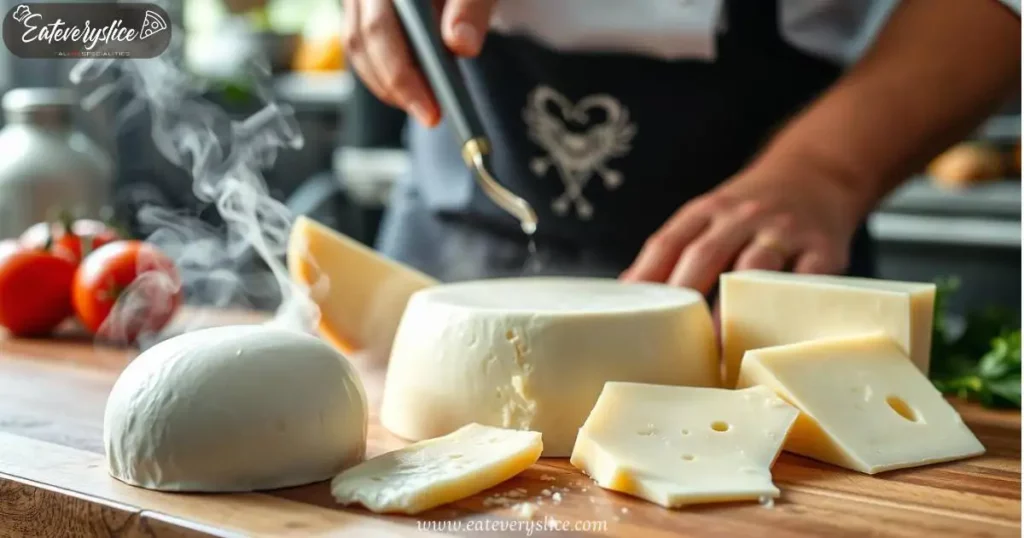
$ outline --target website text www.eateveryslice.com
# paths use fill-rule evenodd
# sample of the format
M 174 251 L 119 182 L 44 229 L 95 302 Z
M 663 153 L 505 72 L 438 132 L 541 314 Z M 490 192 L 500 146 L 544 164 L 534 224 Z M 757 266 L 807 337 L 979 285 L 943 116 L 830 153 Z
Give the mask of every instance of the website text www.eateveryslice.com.
M 424 520 L 417 521 L 418 530 L 428 532 L 455 533 L 477 532 L 484 533 L 488 532 L 519 533 L 529 536 L 535 533 L 566 532 L 605 532 L 608 528 L 608 522 L 604 520 L 588 520 L 568 521 L 560 520 L 550 517 L 544 517 L 543 519 L 529 520 Z

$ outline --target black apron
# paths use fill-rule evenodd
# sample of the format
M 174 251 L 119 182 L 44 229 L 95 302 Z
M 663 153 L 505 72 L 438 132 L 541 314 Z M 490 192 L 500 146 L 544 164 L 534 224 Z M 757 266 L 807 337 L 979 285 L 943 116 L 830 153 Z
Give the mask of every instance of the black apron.
M 461 160 L 459 146 L 446 124 L 429 130 L 412 121 L 406 134 L 412 160 L 410 175 L 396 185 L 377 245 L 383 253 L 445 281 L 537 274 L 614 277 L 630 265 L 645 241 L 685 202 L 709 191 L 740 170 L 786 120 L 836 80 L 841 66 L 800 52 L 780 38 L 776 1 L 727 1 L 727 30 L 718 37 L 715 61 L 667 61 L 629 54 L 565 53 L 551 50 L 525 37 L 489 34 L 482 54 L 465 69 L 468 85 L 494 149 L 491 165 L 497 178 L 533 205 L 539 216 L 535 255 L 531 258 L 518 222 L 495 205 L 482 192 Z M 873 276 L 873 247 L 862 225 L 852 245 L 850 274 Z

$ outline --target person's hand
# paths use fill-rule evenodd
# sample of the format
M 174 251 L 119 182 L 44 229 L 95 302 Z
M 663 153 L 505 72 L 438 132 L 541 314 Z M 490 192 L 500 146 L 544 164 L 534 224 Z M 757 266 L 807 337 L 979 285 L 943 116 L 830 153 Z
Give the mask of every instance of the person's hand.
M 798 172 L 775 169 L 748 169 L 709 193 L 684 205 L 646 242 L 635 261 L 620 277 L 625 280 L 663 282 L 673 285 L 692 288 L 706 294 L 712 289 L 721 273 L 734 269 L 792 270 L 801 273 L 838 273 L 847 268 L 849 244 L 863 214 L 863 204 L 859 196 L 843 183 L 812 173 L 810 167 Z
M 400 21 L 391 0 L 344 0 L 345 15 L 342 36 L 350 62 L 367 88 L 383 101 L 404 110 L 426 126 L 434 126 L 440 119 L 439 107 L 407 41 Z M 435 5 L 441 10 L 441 34 L 445 43 L 455 55 L 471 57 L 479 54 L 488 28 L 491 14 L 497 0 L 434 0 Z

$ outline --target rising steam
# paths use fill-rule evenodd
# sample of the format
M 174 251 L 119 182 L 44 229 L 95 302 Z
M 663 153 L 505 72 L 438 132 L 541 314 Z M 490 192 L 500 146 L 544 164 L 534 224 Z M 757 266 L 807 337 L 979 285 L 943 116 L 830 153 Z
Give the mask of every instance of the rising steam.
M 144 60 L 91 58 L 79 61 L 69 74 L 74 84 L 98 81 L 102 74 L 116 70 L 115 81 L 92 91 L 82 102 L 85 107 L 94 106 L 108 96 L 123 90 L 131 91 L 132 101 L 119 115 L 147 110 L 152 119 L 152 138 L 162 154 L 174 164 L 191 172 L 193 193 L 203 202 L 214 204 L 226 225 L 224 230 L 215 229 L 197 219 L 158 206 L 142 207 L 137 220 L 153 231 L 147 239 L 174 260 L 182 276 L 182 285 L 188 297 L 213 306 L 237 306 L 244 294 L 280 292 L 281 302 L 273 321 L 295 330 L 311 332 L 319 321 L 319 311 L 304 288 L 292 281 L 282 260 L 286 252 L 292 217 L 286 206 L 270 196 L 260 171 L 272 165 L 280 148 L 302 148 L 303 138 L 290 108 L 274 102 L 267 90 L 257 87 L 257 95 L 264 101 L 262 109 L 243 121 L 232 121 L 222 109 L 202 98 L 203 86 L 174 61 L 183 56 L 183 33 L 174 27 L 169 49 L 157 58 Z M 139 311 L 141 301 L 153 301 L 162 292 L 169 299 L 178 283 L 145 281 L 123 295 L 110 319 L 116 325 Z M 246 275 L 238 273 L 238 266 L 254 252 L 269 268 L 269 273 Z M 254 63 L 252 78 L 258 81 L 269 79 L 269 68 Z M 104 333 L 115 338 L 124 331 L 117 326 L 106 327 Z M 192 329 L 202 321 L 193 321 Z

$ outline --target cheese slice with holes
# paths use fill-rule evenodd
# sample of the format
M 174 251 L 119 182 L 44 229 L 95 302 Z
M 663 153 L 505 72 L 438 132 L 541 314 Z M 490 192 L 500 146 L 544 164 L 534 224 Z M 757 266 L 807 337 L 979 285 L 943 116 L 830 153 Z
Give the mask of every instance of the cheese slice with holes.
M 591 476 L 601 487 L 633 495 L 669 508 L 698 503 L 733 501 L 778 497 L 779 491 L 773 484 L 770 470 L 799 411 L 764 387 L 735 390 L 608 382 L 579 434 L 569 462 Z
M 537 432 L 511 430 L 470 424 L 446 436 L 416 443 L 401 449 L 375 457 L 345 471 L 335 477 L 331 484 L 332 496 L 342 504 L 361 504 L 373 512 L 416 514 L 475 494 L 506 481 L 528 468 L 539 459 L 543 448 L 541 434 Z
M 308 218 L 300 216 L 293 225 L 287 252 L 288 267 L 293 280 L 310 288 L 311 296 L 320 308 L 321 317 L 319 327 L 323 337 L 344 353 L 363 352 L 380 361 L 387 360 L 397 327 L 410 295 L 416 291 L 437 284 L 436 280 L 413 269 L 386 258 L 356 241 Z
M 648 283 L 627 283 L 611 279 L 537 277 L 452 283 L 421 290 L 411 298 L 396 335 L 386 377 L 381 410 L 381 423 L 394 434 L 413 441 L 444 435 L 469 423 L 538 431 L 544 435 L 545 457 L 569 457 L 577 434 L 607 381 L 622 381 L 697 386 L 716 386 L 719 378 L 719 359 L 709 310 L 702 296 L 696 291 Z
M 721 324 L 726 387 L 734 387 L 743 355 L 748 350 L 818 339 L 841 337 L 880 331 L 887 333 L 922 372 L 928 373 L 931 343 L 935 284 L 892 281 L 839 276 L 805 275 L 751 269 L 722 275 L 720 288 Z
M 958 459 L 983 454 L 984 448 L 954 409 L 896 345 L 884 333 L 817 341 L 748 351 L 743 361 L 738 386 L 765 385 L 801 410 L 801 415 L 786 441 L 785 450 L 868 474 Z

